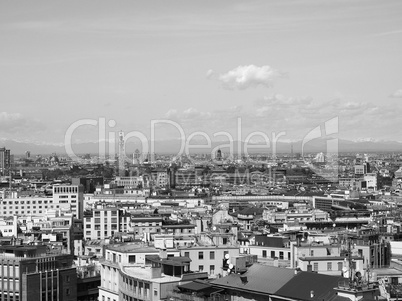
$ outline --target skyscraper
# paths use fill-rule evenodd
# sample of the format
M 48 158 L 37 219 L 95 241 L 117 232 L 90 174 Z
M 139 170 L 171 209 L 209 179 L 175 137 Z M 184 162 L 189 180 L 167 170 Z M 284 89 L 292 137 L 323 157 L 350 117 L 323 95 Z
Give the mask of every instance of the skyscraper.
M 8 150 L 4 147 L 2 148 L 0 148 L 0 171 L 1 175 L 8 175 L 8 171 L 11 165 L 11 159 L 10 150 Z

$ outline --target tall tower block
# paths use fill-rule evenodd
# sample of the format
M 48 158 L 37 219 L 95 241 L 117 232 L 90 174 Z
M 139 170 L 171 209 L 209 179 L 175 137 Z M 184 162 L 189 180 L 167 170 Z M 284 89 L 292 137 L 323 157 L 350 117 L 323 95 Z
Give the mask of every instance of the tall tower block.
M 124 133 L 125 132 L 121 131 L 119 133 L 119 140 L 118 144 L 119 148 L 118 161 L 119 172 L 119 176 L 124 176 L 125 174 L 125 152 Z

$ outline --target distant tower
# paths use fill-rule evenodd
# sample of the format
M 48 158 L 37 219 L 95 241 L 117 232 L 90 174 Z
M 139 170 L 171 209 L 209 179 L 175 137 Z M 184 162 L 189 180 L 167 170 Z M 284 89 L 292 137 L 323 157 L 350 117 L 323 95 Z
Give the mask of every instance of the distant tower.
M 293 147 L 293 142 L 291 142 L 291 157 L 293 160 L 294 157 L 294 155 L 293 150 L 294 152 Z
M 119 176 L 124 176 L 125 174 L 125 157 L 124 138 L 124 133 L 125 132 L 121 131 L 119 133 L 119 151 L 118 160 L 119 172 Z
M 140 164 L 140 157 L 141 155 L 139 150 L 137 149 L 136 149 L 133 155 L 133 164 L 138 165 Z
M 31 155 L 30 151 L 26 151 L 25 154 L 26 159 L 29 159 Z
M 222 160 L 222 153 L 220 149 L 217 150 L 216 159 L 218 160 Z

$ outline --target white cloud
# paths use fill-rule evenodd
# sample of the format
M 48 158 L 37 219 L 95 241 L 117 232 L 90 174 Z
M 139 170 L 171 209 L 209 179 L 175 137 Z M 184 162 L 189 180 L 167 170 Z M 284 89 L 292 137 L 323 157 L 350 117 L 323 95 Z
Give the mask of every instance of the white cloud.
M 206 72 L 206 78 L 209 79 L 213 79 L 211 78 L 215 77 L 216 74 L 214 70 L 210 69 Z
M 165 115 L 166 118 L 171 118 L 169 119 L 177 118 L 178 114 L 178 111 L 175 109 L 170 109 Z
M 24 117 L 21 113 L 16 113 L 0 112 L 0 133 L 5 134 L 26 133 L 30 132 L 30 133 L 44 129 L 44 125 L 40 121 Z
M 230 131 L 234 136 L 237 132 L 237 120 L 241 117 L 241 126 L 243 133 L 243 138 L 252 131 L 261 131 L 271 137 L 271 133 L 285 132 L 287 139 L 300 140 L 312 129 L 335 117 L 339 117 L 339 137 L 344 139 L 355 136 L 364 136 L 367 132 L 367 125 L 374 137 L 379 138 L 387 132 L 392 133 L 394 128 L 401 127 L 402 123 L 398 117 L 401 105 L 389 104 L 377 105 L 372 103 L 358 101 L 347 97 L 325 100 L 318 100 L 307 96 L 301 97 L 289 97 L 278 93 L 255 102 L 253 106 L 234 106 L 221 110 L 201 111 L 191 108 L 166 113 L 166 117 L 170 116 L 175 117 L 175 121 L 179 123 L 186 133 L 194 131 L 204 131 L 210 134 L 220 131 Z
M 402 89 L 400 89 L 394 92 L 394 93 L 390 95 L 390 97 L 395 98 L 402 98 Z
M 231 89 L 246 89 L 252 87 L 263 86 L 268 87 L 272 87 L 275 79 L 283 77 L 284 74 L 281 72 L 268 66 L 264 66 L 260 67 L 253 65 L 249 65 L 247 66 L 240 66 L 223 74 L 219 75 L 218 80 L 222 82 L 224 88 Z

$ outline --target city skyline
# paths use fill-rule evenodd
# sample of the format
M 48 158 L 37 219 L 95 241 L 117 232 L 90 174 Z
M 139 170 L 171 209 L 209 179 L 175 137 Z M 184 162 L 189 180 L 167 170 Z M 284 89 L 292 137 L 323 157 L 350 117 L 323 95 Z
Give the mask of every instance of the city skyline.
M 101 1 L 54 3 L 50 1 L 28 2 L 1 2 L 0 34 L 4 45 L 0 50 L 0 96 L 4 101 L 0 114 L 0 139 L 62 145 L 67 130 L 74 122 L 85 119 L 112 121 L 109 131 L 138 131 L 149 137 L 152 120 L 170 120 L 180 125 L 187 136 L 196 131 L 201 131 L 209 135 L 222 131 L 237 133 L 238 117 L 242 120 L 243 138 L 252 132 L 276 133 L 285 132 L 284 141 L 300 141 L 312 130 L 335 117 L 339 118 L 338 138 L 349 140 L 402 140 L 395 129 L 402 125 L 398 115 L 401 108 L 402 42 L 402 21 L 399 16 L 402 3 L 395 1 L 333 1 L 329 2 L 309 1 L 195 2 L 169 1 L 169 5 L 155 1 L 143 1 L 114 3 Z M 88 126 L 75 131 L 73 138 L 76 143 L 96 141 L 98 129 Z M 165 127 L 158 132 L 157 139 L 178 139 L 176 129 Z

